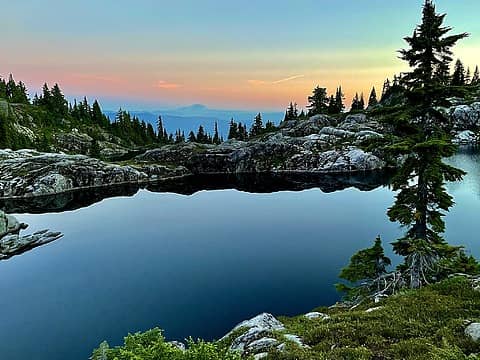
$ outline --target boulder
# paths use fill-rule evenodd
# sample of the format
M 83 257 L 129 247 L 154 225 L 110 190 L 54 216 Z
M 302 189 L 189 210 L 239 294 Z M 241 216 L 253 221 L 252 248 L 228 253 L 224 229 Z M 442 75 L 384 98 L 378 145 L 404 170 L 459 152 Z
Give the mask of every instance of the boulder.
M 183 343 L 179 341 L 171 341 L 168 343 L 172 345 L 176 348 L 182 351 L 185 351 L 186 349 L 186 345 Z
M 330 316 L 326 314 L 318 312 L 311 312 L 304 315 L 307 319 L 312 320 L 320 319 L 321 321 L 330 319 Z
M 478 137 L 473 131 L 469 130 L 463 130 L 465 131 L 456 132 L 454 137 L 452 140 L 453 143 L 459 145 L 465 145 L 476 144 L 478 141 Z
M 244 328 L 259 328 L 271 331 L 276 330 L 284 330 L 284 325 L 271 314 L 267 313 L 262 313 L 248 320 L 246 320 L 236 325 L 231 332 Z
M 283 324 L 272 315 L 267 313 L 263 313 L 248 320 L 246 320 L 238 324 L 227 334 L 221 340 L 229 339 L 234 333 L 243 330 L 231 343 L 230 348 L 231 351 L 236 351 L 248 355 L 261 353 L 266 351 L 278 344 L 277 340 L 272 338 L 271 335 L 276 331 L 281 331 L 285 329 Z
M 479 341 L 480 339 L 480 323 L 470 323 L 465 330 L 465 335 L 472 339 L 474 341 Z
M 357 114 L 352 114 L 347 116 L 344 121 L 345 123 L 362 124 L 366 123 L 368 120 L 367 116 L 364 114 L 361 113 Z
M 379 306 L 381 307 L 368 308 L 370 309 L 365 310 L 366 313 L 370 313 L 375 312 L 382 309 L 384 307 Z

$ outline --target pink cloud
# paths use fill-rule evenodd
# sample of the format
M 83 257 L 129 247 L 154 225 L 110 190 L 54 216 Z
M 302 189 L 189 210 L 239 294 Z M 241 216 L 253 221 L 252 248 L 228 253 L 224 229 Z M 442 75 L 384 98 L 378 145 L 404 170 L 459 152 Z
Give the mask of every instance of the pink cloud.
M 161 80 L 160 80 L 153 86 L 160 89 L 176 89 L 182 87 L 182 85 L 176 83 L 172 83 L 167 81 Z

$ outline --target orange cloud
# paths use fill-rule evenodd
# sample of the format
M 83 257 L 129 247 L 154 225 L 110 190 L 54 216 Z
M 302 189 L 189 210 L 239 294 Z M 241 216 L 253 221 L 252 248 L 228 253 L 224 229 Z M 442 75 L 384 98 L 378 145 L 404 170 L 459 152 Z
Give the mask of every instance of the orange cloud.
M 182 87 L 182 85 L 176 83 L 172 83 L 167 81 L 161 80 L 160 79 L 154 87 L 161 89 L 176 89 Z

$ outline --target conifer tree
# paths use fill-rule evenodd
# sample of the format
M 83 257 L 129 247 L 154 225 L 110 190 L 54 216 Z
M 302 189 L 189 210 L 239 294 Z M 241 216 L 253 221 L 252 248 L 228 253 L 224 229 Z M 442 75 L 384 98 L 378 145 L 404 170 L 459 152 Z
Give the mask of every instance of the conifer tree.
M 218 125 L 216 121 L 214 127 L 214 135 L 212 141 L 212 142 L 217 145 L 221 143 L 220 140 L 218 129 Z
M 356 93 L 352 101 L 351 110 L 352 111 L 357 111 L 363 109 L 361 106 L 360 99 L 358 93 Z
M 329 99 L 328 110 L 328 114 L 335 114 L 336 112 L 336 107 L 335 98 L 332 94 Z
M 470 85 L 471 83 L 471 72 L 470 67 L 468 67 L 466 72 L 465 75 L 465 85 Z
M 362 294 L 362 292 L 369 293 L 378 289 L 378 279 L 387 272 L 387 267 L 391 264 L 391 260 L 385 255 L 382 243 L 381 238 L 377 237 L 373 246 L 369 248 L 360 251 L 353 255 L 348 266 L 343 268 L 339 276 L 340 278 L 359 286 L 352 287 L 342 284 L 337 284 L 336 286 L 339 291 L 346 291 L 349 295 L 351 297 Z
M 196 138 L 199 143 L 204 143 L 208 142 L 208 137 L 205 133 L 205 131 L 202 125 L 200 125 L 197 133 Z
M 108 121 L 103 114 L 99 104 L 97 100 L 95 100 L 92 106 L 92 119 L 93 123 L 104 127 L 108 125 Z
M 7 99 L 6 89 L 7 89 L 6 83 L 5 80 L 0 77 L 0 98 L 3 99 Z
M 238 137 L 238 126 L 236 122 L 235 122 L 233 118 L 232 118 L 230 122 L 230 126 L 228 135 L 228 139 L 237 139 Z
M 382 91 L 381 101 L 385 100 L 385 99 L 389 92 L 391 88 L 391 84 L 389 79 L 387 78 L 384 83 Z
M 59 115 L 65 116 L 68 112 L 68 104 L 58 84 L 55 84 L 51 90 L 51 100 L 49 104 L 49 109 L 56 114 Z
M 378 105 L 377 95 L 376 92 L 375 87 L 373 87 L 370 94 L 369 98 L 368 105 L 369 108 L 374 107 L 377 105 Z
M 359 105 L 359 107 L 361 111 L 365 110 L 365 101 L 363 91 L 360 96 Z
M 188 142 L 193 143 L 197 141 L 196 138 L 196 137 L 193 131 L 190 131 L 188 137 Z
M 159 115 L 157 122 L 157 138 L 158 142 L 163 143 L 165 143 L 167 139 L 165 135 L 165 134 L 162 117 L 160 116 Z
M 290 103 L 287 109 L 284 121 L 294 120 L 298 120 L 298 111 L 297 104 L 295 103 L 290 102 Z
M 344 95 L 342 91 L 342 87 L 341 86 L 337 89 L 335 99 L 335 113 L 339 113 L 338 114 L 343 112 L 345 108 L 344 101 Z
M 466 85 L 466 75 L 464 66 L 460 59 L 458 59 L 455 65 L 453 74 L 452 76 L 451 85 L 456 86 L 462 86 Z
M 328 111 L 328 104 L 329 100 L 327 94 L 327 89 L 318 86 L 313 90 L 313 94 L 310 96 L 308 98 L 309 105 L 307 105 L 308 111 L 308 115 L 311 116 L 319 114 L 326 114 Z M 302 118 L 305 116 L 301 116 Z
M 273 122 L 269 120 L 268 120 L 265 125 L 265 132 L 270 132 L 275 131 L 276 128 Z
M 264 130 L 263 126 L 263 122 L 262 117 L 260 113 L 258 113 L 255 118 L 252 126 L 250 132 L 250 136 L 256 136 L 262 134 L 263 130 Z
M 41 105 L 49 107 L 51 103 L 51 95 L 50 90 L 46 82 L 43 86 L 42 90 L 42 94 L 40 104 Z
M 407 96 L 412 113 L 411 120 L 401 126 L 409 126 L 411 135 L 391 148 L 405 156 L 405 160 L 393 181 L 393 190 L 399 191 L 394 204 L 388 211 L 389 218 L 408 228 L 405 236 L 394 243 L 396 253 L 406 258 L 404 266 L 409 276 L 409 283 L 412 288 L 418 288 L 428 280 L 440 260 L 449 257 L 454 251 L 441 236 L 445 228 L 445 224 L 442 218 L 453 204 L 452 198 L 446 191 L 444 182 L 460 180 L 464 172 L 446 164 L 442 160 L 455 152 L 455 148 L 444 128 L 446 118 L 434 108 L 445 100 L 446 93 L 442 91 L 435 71 L 441 61 L 448 62 L 451 57 L 451 48 L 461 39 L 468 35 L 464 34 L 445 36 L 452 29 L 443 25 L 445 15 L 437 15 L 433 1 L 426 0 L 423 7 L 422 23 L 416 29 L 411 37 L 404 38 L 410 47 L 400 51 L 401 58 L 409 63 L 412 69 L 402 80 L 407 90 Z
M 479 85 L 480 83 L 480 75 L 479 68 L 480 67 L 476 66 L 473 76 L 472 75 L 471 85 Z

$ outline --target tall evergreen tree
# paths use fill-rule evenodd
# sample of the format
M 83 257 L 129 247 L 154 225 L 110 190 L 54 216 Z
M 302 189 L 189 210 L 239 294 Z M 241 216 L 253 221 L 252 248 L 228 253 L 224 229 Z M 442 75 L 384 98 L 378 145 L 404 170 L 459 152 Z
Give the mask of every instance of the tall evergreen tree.
M 51 90 L 51 100 L 49 104 L 49 107 L 51 111 L 58 115 L 65 116 L 68 112 L 68 104 L 58 84 L 55 84 Z
M 341 113 L 343 112 L 345 108 L 344 101 L 344 95 L 342 91 L 342 87 L 341 86 L 337 89 L 335 97 L 335 107 L 336 113 Z
M 215 122 L 214 129 L 214 135 L 212 141 L 213 143 L 217 145 L 221 143 L 220 140 L 220 138 L 218 130 L 218 124 L 219 123 Z
M 165 135 L 164 127 L 162 118 L 163 117 L 159 116 L 157 122 L 157 138 L 158 142 L 163 143 L 164 143 L 167 141 L 167 137 Z
M 328 111 L 328 101 L 329 101 L 326 88 L 322 88 L 318 86 L 313 90 L 313 94 L 310 96 L 308 98 L 309 105 L 307 105 L 308 110 L 308 114 L 311 116 L 319 114 L 326 114 Z
M 391 88 L 391 84 L 389 79 L 387 78 L 384 82 L 382 92 L 381 101 L 385 100 L 386 97 L 389 93 Z
M 188 142 L 192 143 L 197 142 L 197 140 L 194 132 L 192 131 L 190 131 L 188 137 Z
M 462 86 L 466 85 L 466 74 L 464 66 L 460 59 L 458 59 L 455 65 L 454 70 L 451 81 L 451 85 L 456 86 Z
M 442 237 L 445 227 L 442 217 L 453 204 L 452 197 L 445 191 L 445 181 L 455 181 L 460 179 L 464 173 L 460 170 L 443 163 L 442 159 L 453 154 L 455 149 L 444 127 L 446 119 L 434 108 L 445 100 L 446 93 L 441 91 L 435 70 L 441 62 L 451 59 L 451 48 L 468 34 L 445 36 L 452 28 L 443 26 L 445 15 L 438 15 L 432 0 L 426 0 L 424 4 L 422 22 L 416 29 L 411 37 L 404 38 L 410 47 L 400 51 L 402 59 L 408 62 L 412 70 L 404 76 L 403 81 L 406 88 L 409 104 L 412 110 L 411 121 L 400 126 L 410 126 L 410 136 L 392 148 L 405 156 L 405 161 L 393 181 L 393 189 L 399 191 L 394 204 L 388 211 L 389 218 L 408 228 L 405 236 L 394 243 L 394 251 L 405 258 L 405 268 L 409 275 L 409 283 L 412 288 L 418 288 L 428 279 L 439 260 L 450 256 L 453 250 Z
M 294 120 L 298 120 L 298 111 L 297 104 L 292 102 L 291 101 L 287 109 L 284 121 Z
M 237 139 L 238 137 L 238 124 L 234 121 L 233 117 L 230 122 L 229 132 L 228 135 L 228 139 Z
M 479 68 L 480 67 L 476 66 L 473 76 L 472 75 L 471 85 L 479 85 L 480 83 L 480 73 Z
M 359 105 L 361 111 L 362 109 L 362 112 L 365 108 L 365 101 L 363 91 L 360 96 Z
M 258 113 L 255 118 L 252 126 L 250 132 L 250 136 L 256 136 L 262 134 L 264 129 L 263 126 L 263 122 L 262 117 L 260 113 Z
M 364 110 L 364 104 L 363 93 L 360 98 L 357 92 L 352 100 L 351 111 L 360 111 Z
M 465 85 L 470 85 L 471 83 L 471 72 L 470 67 L 467 67 L 467 70 L 465 74 Z
M 377 95 L 376 92 L 375 87 L 373 87 L 370 94 L 369 98 L 368 105 L 369 108 L 374 107 L 377 105 L 378 105 Z
M 93 123 L 102 126 L 106 127 L 108 125 L 108 121 L 102 112 L 101 108 L 97 100 L 95 100 L 92 106 L 92 119 Z
M 329 99 L 328 108 L 328 114 L 335 114 L 336 112 L 336 106 L 335 99 L 334 95 L 331 95 Z
M 204 127 L 201 125 L 200 125 L 197 132 L 196 138 L 199 143 L 207 143 L 208 141 L 208 137 L 205 132 Z

